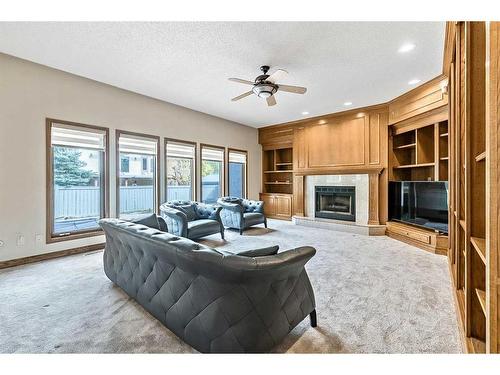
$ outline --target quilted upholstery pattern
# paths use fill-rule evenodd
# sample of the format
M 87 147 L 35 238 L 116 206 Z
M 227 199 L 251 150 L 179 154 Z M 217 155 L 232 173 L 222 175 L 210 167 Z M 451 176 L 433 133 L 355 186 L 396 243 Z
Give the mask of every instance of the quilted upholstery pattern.
M 205 204 L 196 202 L 184 201 L 170 201 L 160 205 L 160 213 L 167 225 L 169 233 L 192 239 L 198 238 L 216 233 L 220 233 L 222 238 L 224 238 L 224 227 L 220 215 L 221 207 L 214 205 Z M 198 221 L 203 221 L 203 223 L 195 223 Z
M 115 219 L 104 219 L 99 222 L 106 235 L 106 247 L 104 253 L 104 269 L 107 276 L 180 338 L 201 352 L 266 352 L 279 342 L 301 321 L 315 309 L 314 293 L 303 265 L 316 253 L 313 247 L 303 247 L 268 256 L 258 257 L 239 256 L 212 249 L 189 240 L 140 225 Z
M 220 215 L 223 225 L 230 228 L 240 229 L 240 233 L 245 229 L 251 226 L 263 223 L 267 228 L 267 220 L 264 214 L 263 207 L 264 209 L 264 202 L 231 197 L 223 197 L 218 199 L 217 203 L 223 207 Z

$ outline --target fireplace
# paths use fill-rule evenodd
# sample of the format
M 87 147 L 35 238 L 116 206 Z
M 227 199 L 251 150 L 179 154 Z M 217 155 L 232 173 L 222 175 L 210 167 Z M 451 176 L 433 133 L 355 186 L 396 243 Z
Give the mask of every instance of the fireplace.
M 355 186 L 315 186 L 315 217 L 341 220 L 354 222 L 356 220 L 355 209 Z

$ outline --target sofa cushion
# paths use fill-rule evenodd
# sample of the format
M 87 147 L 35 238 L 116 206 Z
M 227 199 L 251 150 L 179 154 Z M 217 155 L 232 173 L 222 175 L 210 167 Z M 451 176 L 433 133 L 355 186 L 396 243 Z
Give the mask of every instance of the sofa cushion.
M 133 223 L 144 225 L 151 228 L 160 230 L 161 229 L 159 224 L 158 219 L 156 214 L 152 214 L 138 219 L 132 220 Z
M 194 204 L 187 204 L 185 205 L 177 205 L 174 207 L 185 213 L 187 217 L 187 220 L 190 222 L 194 220 L 197 220 L 198 216 L 196 210 L 196 208 Z
M 245 226 L 250 226 L 258 224 L 263 223 L 265 219 L 265 217 L 262 213 L 252 212 L 248 212 L 243 214 Z
M 205 236 L 211 234 L 219 232 L 220 228 L 220 224 L 216 221 L 211 219 L 201 219 L 189 222 L 188 223 L 188 238 L 197 238 Z

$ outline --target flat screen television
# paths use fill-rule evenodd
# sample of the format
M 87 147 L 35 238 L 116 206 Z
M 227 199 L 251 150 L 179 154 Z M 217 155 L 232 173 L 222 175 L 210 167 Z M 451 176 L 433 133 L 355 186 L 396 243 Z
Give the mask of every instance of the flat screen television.
M 448 182 L 444 181 L 389 181 L 389 219 L 432 229 L 444 233 L 448 233 Z

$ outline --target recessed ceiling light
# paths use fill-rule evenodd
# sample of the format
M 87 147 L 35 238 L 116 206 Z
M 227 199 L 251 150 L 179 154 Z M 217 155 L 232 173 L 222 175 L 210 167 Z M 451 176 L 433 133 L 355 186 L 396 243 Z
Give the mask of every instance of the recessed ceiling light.
M 420 82 L 422 80 L 418 79 L 413 79 L 409 81 L 408 84 L 410 85 L 414 85 Z
M 344 106 L 351 106 L 353 103 L 349 101 L 345 102 L 344 101 Z
M 416 45 L 412 43 L 405 43 L 399 48 L 398 52 L 401 53 L 406 53 L 412 50 L 416 47 Z
M 308 115 L 310 113 L 308 111 L 304 111 L 300 114 L 304 115 Z

